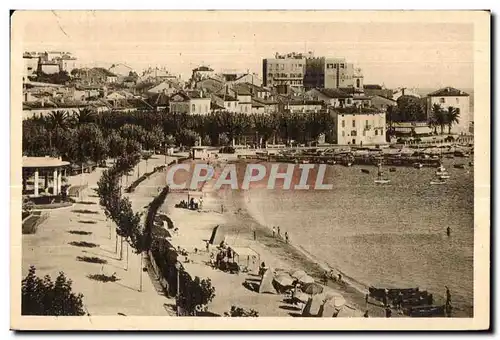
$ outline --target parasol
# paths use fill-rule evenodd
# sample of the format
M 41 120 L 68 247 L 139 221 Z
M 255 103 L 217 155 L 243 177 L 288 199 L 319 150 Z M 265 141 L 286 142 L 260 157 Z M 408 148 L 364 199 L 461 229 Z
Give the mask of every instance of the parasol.
M 313 282 L 311 283 L 307 283 L 303 286 L 302 291 L 307 294 L 314 295 L 322 293 L 324 289 L 322 285 L 321 285 L 317 283 Z
M 308 274 L 304 273 L 306 272 L 302 270 L 297 270 L 289 272 L 291 273 L 291 277 L 296 278 L 294 279 L 299 279 L 301 277 Z
M 293 286 L 294 279 L 288 275 L 286 274 L 279 274 L 279 275 L 274 278 L 274 279 L 277 283 L 283 287 L 292 286 Z
M 325 294 L 325 305 L 330 305 L 334 307 L 335 309 L 339 309 L 340 307 L 344 306 L 346 302 L 344 297 L 339 293 L 331 291 L 330 291 Z
M 299 278 L 298 277 L 298 281 L 302 284 L 314 283 L 314 278 L 313 278 L 310 276 L 306 274 L 307 275 L 304 275 Z

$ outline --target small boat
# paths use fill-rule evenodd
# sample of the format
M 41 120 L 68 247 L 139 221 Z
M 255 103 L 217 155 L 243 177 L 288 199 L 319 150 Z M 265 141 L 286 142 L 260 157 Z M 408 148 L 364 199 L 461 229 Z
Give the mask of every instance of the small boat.
M 386 178 L 383 177 L 382 165 L 380 162 L 378 165 L 378 173 L 377 178 L 374 182 L 377 184 L 385 184 L 390 183 L 390 180 Z
M 460 169 L 464 169 L 466 168 L 465 164 L 454 164 L 454 166 L 453 164 L 454 168 Z
M 309 160 L 302 160 L 302 164 L 309 164 Z
M 350 167 L 352 166 L 352 162 L 347 162 L 346 161 L 345 166 Z
M 448 172 L 447 172 L 445 167 L 440 163 L 440 164 L 436 171 L 436 176 L 448 175 Z
M 440 174 L 439 179 L 444 180 L 445 179 L 449 179 L 450 177 L 450 175 L 441 175 Z
M 414 162 L 413 167 L 417 169 L 421 169 L 423 166 L 423 164 L 421 163 L 415 163 Z
M 388 170 L 391 172 L 396 172 L 396 168 L 394 167 L 392 167 Z
M 432 185 L 440 185 L 448 183 L 445 181 L 447 180 L 443 180 L 439 179 L 437 180 L 433 180 L 429 183 Z
M 364 173 L 368 174 L 371 172 L 367 169 L 361 169 L 361 172 Z
M 456 150 L 455 152 L 454 150 L 454 156 L 459 157 L 468 157 L 471 155 L 468 152 L 460 150 Z

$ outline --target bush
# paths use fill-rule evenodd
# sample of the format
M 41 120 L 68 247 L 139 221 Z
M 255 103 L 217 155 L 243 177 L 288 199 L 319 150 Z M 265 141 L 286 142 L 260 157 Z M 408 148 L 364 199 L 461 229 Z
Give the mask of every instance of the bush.
M 195 315 L 198 307 L 205 306 L 215 298 L 215 289 L 212 285 L 210 279 L 205 279 L 201 280 L 198 276 L 193 280 L 186 271 L 181 271 L 180 276 L 180 293 L 178 298 L 179 304 L 186 312 L 189 315 Z
M 63 272 L 60 273 L 55 282 L 51 280 L 50 276 L 46 276 L 42 279 L 37 277 L 35 267 L 31 266 L 28 275 L 22 281 L 22 315 L 40 315 L 63 316 L 81 316 L 86 314 L 83 307 L 83 294 L 76 295 L 72 290 L 72 281 L 66 278 Z
M 226 313 L 227 316 L 234 317 L 258 317 L 259 315 L 259 313 L 253 309 L 247 309 L 240 307 L 232 306 L 229 313 L 228 314 Z

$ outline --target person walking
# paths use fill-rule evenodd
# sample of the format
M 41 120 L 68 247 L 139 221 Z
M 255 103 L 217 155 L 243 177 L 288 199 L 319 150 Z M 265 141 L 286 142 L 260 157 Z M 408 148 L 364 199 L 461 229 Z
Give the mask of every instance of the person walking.
M 203 197 L 200 197 L 199 202 L 199 210 L 202 210 L 203 204 Z
M 275 238 L 276 228 L 273 226 L 272 230 L 273 238 Z
M 289 239 L 289 237 L 287 232 L 285 232 L 285 240 L 288 245 Z

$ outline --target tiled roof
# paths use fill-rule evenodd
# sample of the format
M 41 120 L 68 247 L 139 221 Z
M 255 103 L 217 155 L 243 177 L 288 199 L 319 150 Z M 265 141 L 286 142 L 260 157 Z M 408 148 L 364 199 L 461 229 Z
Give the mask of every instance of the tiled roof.
M 216 96 L 221 99 L 225 101 L 238 101 L 238 99 L 230 95 L 226 94 L 222 94 L 224 93 L 220 94 L 217 94 Z
M 211 102 L 211 109 L 223 110 L 226 108 L 222 106 L 221 106 L 214 102 Z
M 318 89 L 318 91 L 322 93 L 324 95 L 331 98 L 349 98 L 352 96 L 340 90 L 336 89 Z
M 236 84 L 233 86 L 233 90 L 239 95 L 251 95 L 251 92 L 249 87 L 245 84 Z
M 194 69 L 193 71 L 214 71 L 214 70 L 206 66 L 201 66 L 199 67 Z
M 371 84 L 367 84 L 362 87 L 365 89 L 382 90 L 382 86 L 381 85 Z
M 458 96 L 469 96 L 469 94 L 465 93 L 465 92 L 455 88 L 450 87 L 446 87 L 433 92 L 428 94 L 428 96 L 442 97 L 449 96 L 455 97 Z

